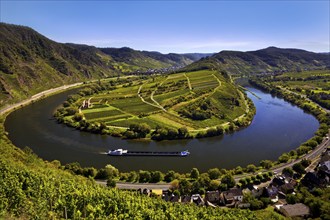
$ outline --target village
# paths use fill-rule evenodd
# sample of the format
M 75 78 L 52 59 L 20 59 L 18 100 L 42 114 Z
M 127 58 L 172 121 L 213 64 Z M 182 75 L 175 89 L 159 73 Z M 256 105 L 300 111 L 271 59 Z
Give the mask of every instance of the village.
M 317 188 L 325 188 L 330 186 L 330 148 L 327 148 L 322 154 L 315 169 L 309 169 L 308 172 L 301 176 L 296 173 L 286 172 L 285 171 L 281 174 L 277 174 L 267 182 L 256 185 L 251 184 L 243 187 L 238 185 L 236 187 L 223 191 L 209 191 L 205 192 L 205 197 L 199 194 L 185 195 L 179 195 L 174 193 L 170 190 L 152 189 L 139 189 L 138 192 L 147 196 L 160 197 L 167 202 L 192 203 L 196 204 L 198 206 L 206 206 L 222 208 L 241 208 L 260 209 L 265 207 L 258 207 L 258 201 L 263 201 L 274 207 L 275 210 L 286 217 L 297 217 L 306 218 L 311 215 L 310 207 L 302 203 L 295 203 L 288 198 L 296 195 L 299 187 L 305 187 L 310 191 L 311 191 Z

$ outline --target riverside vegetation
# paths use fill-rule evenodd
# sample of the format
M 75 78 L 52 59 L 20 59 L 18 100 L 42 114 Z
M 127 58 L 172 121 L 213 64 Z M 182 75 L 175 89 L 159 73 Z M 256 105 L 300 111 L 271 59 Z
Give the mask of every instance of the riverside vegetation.
M 88 86 L 76 94 L 69 96 L 63 107 L 58 109 L 55 116 L 59 121 L 81 130 L 127 138 L 150 138 L 155 140 L 209 137 L 223 134 L 248 125 L 251 121 L 255 113 L 255 108 L 251 100 L 231 82 L 230 76 L 225 72 L 204 70 L 192 72 L 148 77 L 141 77 L 119 78 L 115 80 L 105 80 Z M 88 101 L 92 105 L 86 108 L 82 105 Z
M 39 158 L 28 149 L 22 150 L 14 146 L 8 138 L 3 126 L 4 118 L 1 116 L 0 120 L 1 124 L 0 128 L 1 142 L 0 167 L 0 217 L 7 219 L 13 218 L 36 219 L 150 219 L 250 219 L 280 219 L 282 217 L 270 210 L 266 210 L 254 212 L 249 210 L 233 209 L 217 209 L 205 207 L 199 207 L 195 205 L 183 205 L 176 203 L 169 203 L 157 198 L 150 198 L 135 192 L 123 191 L 98 185 L 92 178 L 86 178 L 64 170 L 58 161 L 47 162 Z M 89 173 L 93 176 L 93 171 Z
M 45 219 L 87 219 L 186 219 L 283 219 L 269 209 L 256 211 L 233 209 L 217 209 L 172 203 L 167 203 L 159 199 L 146 197 L 139 194 L 100 186 L 91 177 L 87 178 L 71 172 L 72 165 L 63 166 L 57 161 L 48 162 L 39 158 L 28 149 L 22 150 L 14 146 L 8 138 L 3 125 L 6 116 L 0 116 L 0 218 Z M 107 77 L 142 69 L 169 67 L 175 65 L 185 65 L 191 62 L 180 56 L 162 56 L 157 53 L 145 53 L 124 48 L 118 55 L 85 45 L 60 44 L 50 40 L 31 29 L 26 27 L 0 23 L 0 107 L 26 98 L 36 93 L 64 83 L 82 81 Z M 230 74 L 249 74 L 275 71 L 279 72 L 291 70 L 320 68 L 329 65 L 329 55 L 315 53 L 299 50 L 290 50 L 275 48 L 266 49 L 252 52 L 222 52 L 201 60 L 198 64 L 189 65 L 185 71 L 206 69 L 225 70 Z M 320 129 L 316 134 L 315 142 L 327 131 L 330 117 L 311 102 L 290 93 L 285 94 L 281 89 L 270 86 L 270 82 L 255 82 L 261 87 L 280 95 L 288 100 L 296 100 L 297 105 L 304 106 L 317 116 L 321 123 Z M 302 189 L 296 196 L 290 199 L 310 204 L 317 210 L 328 210 L 329 192 L 325 190 L 317 190 L 311 194 Z M 298 156 L 298 150 L 285 154 L 280 161 L 286 161 Z M 84 176 L 93 176 L 94 170 L 85 168 Z M 270 161 L 263 161 L 261 166 L 270 167 L 275 164 Z M 99 91 L 100 85 L 90 86 L 93 92 Z M 244 168 L 236 167 L 235 172 L 243 172 Z M 139 60 L 149 60 L 139 67 Z M 128 55 L 132 55 L 133 59 L 124 60 Z M 161 62 L 155 58 L 161 56 Z M 124 180 L 126 174 L 120 174 Z M 316 144 L 311 142 L 311 148 Z M 230 184 L 232 179 L 228 178 Z

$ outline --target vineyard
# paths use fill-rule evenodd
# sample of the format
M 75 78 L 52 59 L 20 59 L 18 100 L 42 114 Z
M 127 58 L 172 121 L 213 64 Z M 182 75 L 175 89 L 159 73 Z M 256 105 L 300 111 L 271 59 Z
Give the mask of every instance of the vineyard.
M 58 161 L 47 162 L 40 159 L 28 149 L 23 151 L 13 146 L 6 136 L 3 126 L 3 121 L 1 117 L 0 134 L 1 139 L 0 170 L 0 219 L 110 219 L 239 219 L 262 219 L 279 217 L 273 211 L 267 210 L 262 210 L 257 212 L 253 212 L 249 210 L 231 209 L 216 209 L 208 207 L 201 207 L 194 205 L 184 205 L 177 203 L 166 202 L 159 198 L 151 198 L 136 192 L 123 191 L 98 185 L 93 179 L 87 178 L 62 170 L 60 162 Z
M 79 108 L 79 115 L 73 114 L 66 114 L 64 120 L 75 127 L 88 126 L 95 130 L 89 123 L 103 123 L 102 133 L 116 130 L 121 133 L 132 124 L 146 124 L 153 131 L 160 128 L 177 130 L 181 128 L 187 129 L 190 137 L 195 135 L 201 131 L 206 131 L 211 128 L 219 128 L 224 129 L 228 128 L 229 124 L 237 120 L 246 120 L 243 116 L 247 115 L 248 109 L 247 99 L 241 91 L 232 83 L 230 78 L 226 74 L 215 71 L 204 70 L 199 71 L 158 76 L 144 77 L 134 77 L 126 80 L 118 78 L 116 81 L 104 81 L 97 86 L 108 89 L 102 89 L 95 92 L 88 88 L 79 93 L 79 97 L 70 100 L 70 107 Z M 91 102 L 88 107 L 82 106 L 82 102 Z M 68 111 L 61 109 L 59 114 L 65 115 Z M 85 121 L 83 124 L 81 120 Z

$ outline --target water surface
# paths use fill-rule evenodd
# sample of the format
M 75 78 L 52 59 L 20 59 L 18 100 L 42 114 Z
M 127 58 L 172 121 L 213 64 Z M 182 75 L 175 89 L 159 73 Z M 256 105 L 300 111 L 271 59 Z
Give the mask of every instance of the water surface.
M 28 146 L 38 155 L 42 158 L 50 161 L 55 160 L 60 160 L 62 164 L 78 161 L 83 166 L 93 166 L 99 168 L 103 167 L 107 164 L 112 164 L 121 171 L 140 170 L 157 170 L 166 171 L 171 169 L 181 172 L 189 172 L 192 167 L 196 167 L 201 171 L 206 171 L 211 168 L 231 168 L 258 162 L 263 159 L 276 160 L 283 152 L 287 152 L 298 147 L 303 142 L 312 137 L 319 125 L 318 121 L 311 115 L 283 100 L 270 95 L 254 88 L 248 88 L 262 99 L 259 99 L 249 93 L 248 94 L 256 106 L 257 112 L 250 126 L 232 134 L 217 137 L 201 139 L 166 141 L 161 142 L 124 140 L 108 136 L 103 136 L 79 131 L 57 123 L 52 116 L 54 110 L 74 91 L 67 91 L 37 102 L 11 113 L 5 121 L 5 128 L 9 133 L 9 137 L 15 145 L 22 148 Z M 107 150 L 121 148 L 130 150 L 153 151 L 176 151 L 189 150 L 191 153 L 189 157 L 182 158 L 178 157 L 110 157 L 101 153 Z

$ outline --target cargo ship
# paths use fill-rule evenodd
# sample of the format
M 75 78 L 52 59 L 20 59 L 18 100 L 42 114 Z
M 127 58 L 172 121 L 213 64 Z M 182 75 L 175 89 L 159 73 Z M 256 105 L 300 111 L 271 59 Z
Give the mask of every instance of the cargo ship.
M 190 153 L 188 150 L 175 152 L 163 152 L 145 151 L 131 151 L 123 149 L 118 149 L 114 150 L 109 150 L 107 154 L 110 156 L 172 156 L 185 157 L 189 155 Z

